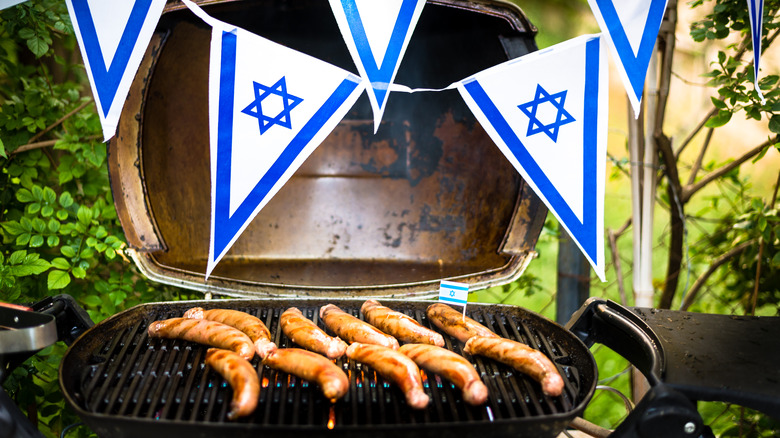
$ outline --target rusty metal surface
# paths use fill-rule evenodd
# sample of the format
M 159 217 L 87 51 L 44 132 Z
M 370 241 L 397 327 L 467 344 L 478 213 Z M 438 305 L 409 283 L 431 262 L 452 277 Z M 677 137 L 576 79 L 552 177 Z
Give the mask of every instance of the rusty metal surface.
M 140 73 L 132 88 L 143 97 L 137 137 L 123 136 L 111 144 L 112 155 L 127 157 L 122 168 L 112 169 L 112 174 L 123 174 L 133 153 L 140 165 L 143 187 L 131 186 L 132 197 L 142 197 L 145 203 L 127 202 L 118 210 L 148 206 L 152 223 L 156 223 L 161 246 L 137 243 L 136 259 L 150 277 L 197 289 L 252 294 L 306 294 L 395 295 L 430 293 L 442 278 L 455 278 L 483 287 L 517 278 L 527 264 L 546 212 L 470 113 L 456 91 L 408 95 L 396 93 L 390 98 L 382 125 L 374 136 L 370 108 L 365 96 L 253 221 L 206 282 L 204 278 L 209 239 L 210 199 L 207 93 L 210 29 L 188 11 L 174 11 L 164 14 L 159 30 L 169 34 L 146 74 Z M 423 14 L 396 81 L 414 87 L 442 87 L 507 59 L 499 35 L 518 36 L 518 9 L 500 9 L 500 3 L 432 2 Z M 330 14 L 325 1 L 279 2 L 227 2 L 206 8 L 211 15 L 351 71 L 355 68 L 333 20 L 322 20 Z

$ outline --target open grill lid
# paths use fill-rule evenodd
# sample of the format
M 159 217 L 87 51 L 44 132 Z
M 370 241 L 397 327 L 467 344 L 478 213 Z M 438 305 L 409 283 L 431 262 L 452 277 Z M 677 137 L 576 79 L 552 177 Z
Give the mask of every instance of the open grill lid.
M 125 104 L 116 136 L 109 144 L 109 170 L 115 203 L 136 263 L 148 277 L 166 283 L 228 296 L 431 296 L 442 278 L 470 283 L 472 290 L 512 282 L 530 262 L 547 210 L 476 121 L 456 91 L 391 95 L 379 132 L 374 136 L 371 108 L 365 95 L 249 226 L 206 282 L 205 277 L 210 227 L 208 116 L 207 104 L 210 28 L 176 1 L 166 9 Z M 535 50 L 534 29 L 515 5 L 502 1 L 435 0 L 427 3 L 395 82 L 416 87 L 440 88 L 510 58 Z M 327 3 L 319 0 L 265 1 L 201 1 L 206 11 L 218 18 L 348 70 L 356 71 Z
M 293 305 L 318 324 L 318 307 L 331 302 L 357 317 L 363 300 L 273 299 L 268 300 L 218 300 L 140 305 L 109 318 L 88 331 L 69 348 L 60 368 L 60 380 L 64 395 L 79 416 L 100 436 L 122 437 L 213 436 L 242 436 L 287 437 L 294 433 L 305 433 L 311 437 L 339 435 L 350 436 L 394 437 L 401 433 L 409 437 L 474 436 L 509 437 L 555 437 L 576 416 L 581 414 L 595 390 L 597 372 L 594 359 L 583 343 L 564 328 L 536 314 L 514 306 L 476 304 L 468 307 L 470 316 L 502 336 L 525 343 L 545 353 L 555 363 L 565 382 L 563 395 L 556 397 L 545 396 L 537 382 L 511 368 L 486 358 L 465 355 L 475 366 L 489 390 L 489 400 L 482 406 L 470 406 L 463 401 L 461 394 L 451 383 L 433 374 L 425 374 L 424 388 L 432 400 L 425 410 L 409 408 L 400 389 L 379 376 L 369 367 L 343 357 L 336 362 L 350 377 L 350 389 L 346 396 L 332 404 L 316 385 L 261 365 L 257 356 L 252 360 L 262 381 L 258 405 L 253 415 L 233 422 L 227 421 L 226 414 L 232 392 L 223 378 L 202 363 L 207 347 L 186 341 L 148 338 L 146 328 L 154 320 L 180 316 L 190 307 L 227 308 L 245 311 L 258 317 L 268 326 L 273 339 L 281 348 L 295 347 L 279 328 L 279 314 Z M 387 299 L 383 303 L 407 314 L 426 326 L 433 328 L 424 313 L 430 302 L 406 302 Z M 461 354 L 463 345 L 445 334 L 446 348 Z

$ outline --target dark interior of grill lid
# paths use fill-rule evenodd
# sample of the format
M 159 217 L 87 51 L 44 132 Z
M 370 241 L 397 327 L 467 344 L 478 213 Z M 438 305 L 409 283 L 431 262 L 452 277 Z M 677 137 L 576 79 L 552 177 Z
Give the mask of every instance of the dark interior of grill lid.
M 190 287 L 213 290 L 230 295 L 238 293 L 388 295 L 431 294 L 441 278 L 456 278 L 480 288 L 512 281 L 525 269 L 547 212 L 474 118 L 455 89 L 440 93 L 391 94 L 379 132 L 373 133 L 372 111 L 364 94 L 342 122 L 253 221 L 206 282 L 205 275 L 210 225 L 210 194 L 207 104 L 210 29 L 189 11 L 168 7 L 125 104 L 117 136 L 110 144 L 109 163 L 114 199 L 130 245 L 138 250 L 136 260 L 150 278 Z M 505 2 L 447 1 L 428 1 L 395 81 L 413 87 L 439 88 L 534 49 L 534 30 L 517 7 Z M 354 66 L 326 0 L 208 2 L 202 6 L 212 16 L 356 73 Z

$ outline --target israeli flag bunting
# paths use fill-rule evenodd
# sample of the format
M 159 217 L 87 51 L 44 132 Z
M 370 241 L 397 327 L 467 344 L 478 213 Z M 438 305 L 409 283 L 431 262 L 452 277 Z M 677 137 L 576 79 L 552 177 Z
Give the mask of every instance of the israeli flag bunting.
M 763 24 L 762 26 L 764 1 L 762 0 L 747 0 L 749 12 L 750 24 L 753 48 L 754 56 L 754 86 L 762 103 L 765 104 L 766 102 L 762 92 L 759 86 L 759 73 L 762 42 Z
M 89 78 L 101 123 L 105 142 L 114 136 L 120 114 L 128 92 L 167 0 L 65 0 Z
M 25 1 L 27 0 L 0 0 L 0 10 L 16 5 Z
M 634 112 L 635 117 L 638 117 L 648 68 L 666 8 L 668 0 L 587 0 L 603 33 L 607 38 Z
M 363 91 L 363 83 L 359 77 L 322 61 L 273 42 L 242 29 L 214 19 L 188 0 L 185 4 L 212 27 L 209 88 L 209 119 L 211 170 L 211 235 L 206 277 L 210 274 L 251 221 L 341 120 Z
M 606 46 L 601 35 L 585 35 L 504 63 L 478 73 L 460 82 L 457 89 L 482 126 L 507 158 L 545 203 L 576 242 L 603 282 L 604 276 L 603 222 L 608 111 L 608 69 Z
M 367 84 L 368 95 L 374 116 L 374 131 L 377 131 L 388 100 L 389 89 L 394 80 L 414 29 L 419 18 L 426 0 L 329 0 L 333 12 L 345 42 L 361 76 Z

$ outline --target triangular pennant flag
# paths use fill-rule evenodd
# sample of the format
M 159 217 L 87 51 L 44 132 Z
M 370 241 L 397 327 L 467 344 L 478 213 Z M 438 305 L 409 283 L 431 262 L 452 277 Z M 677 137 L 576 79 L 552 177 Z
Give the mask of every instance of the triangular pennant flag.
M 503 153 L 554 214 L 578 245 L 600 278 L 604 279 L 603 219 L 605 180 L 608 91 L 608 75 L 606 47 L 600 35 L 585 35 L 537 52 L 509 61 L 476 74 L 460 82 L 458 90 L 477 119 Z
M 765 99 L 759 85 L 759 73 L 762 43 L 763 23 L 763 14 L 764 0 L 747 0 L 749 13 L 751 33 L 753 46 L 754 58 L 754 86 L 762 103 L 765 104 Z
M 251 221 L 341 120 L 363 91 L 362 81 L 359 77 L 327 63 L 213 18 L 189 1 L 185 0 L 185 4 L 212 27 L 209 88 L 209 119 L 211 170 L 211 233 L 207 277 Z
M 10 7 L 23 2 L 27 0 L 0 0 L 0 10 Z
M 605 0 L 587 0 L 603 33 L 607 37 L 636 118 L 638 116 L 647 72 L 665 11 L 668 0 L 635 0 L 627 1 Z
M 89 78 L 101 123 L 104 137 L 106 141 L 115 135 L 118 120 L 128 92 L 167 0 L 66 0 L 67 6 Z
M 426 0 L 329 0 L 338 25 L 352 57 L 362 77 L 367 84 L 368 95 L 374 116 L 374 131 L 377 131 L 388 100 L 389 88 L 393 82 L 410 39 Z

